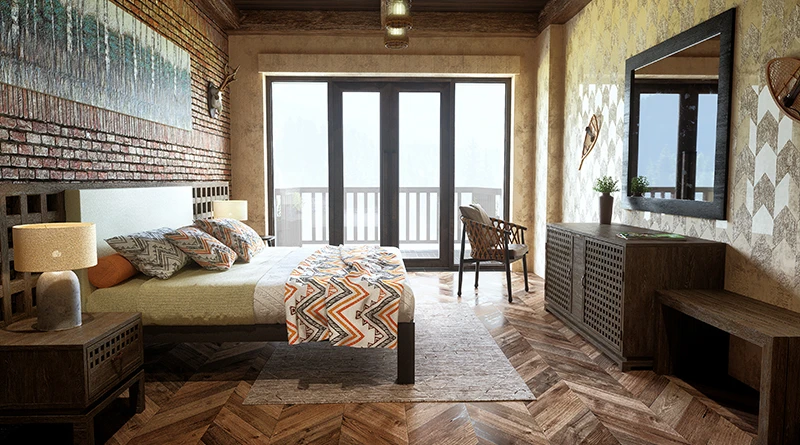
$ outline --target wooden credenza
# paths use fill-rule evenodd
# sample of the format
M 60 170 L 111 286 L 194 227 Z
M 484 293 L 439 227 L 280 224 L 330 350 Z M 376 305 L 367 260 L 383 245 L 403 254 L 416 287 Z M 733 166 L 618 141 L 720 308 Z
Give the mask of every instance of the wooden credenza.
M 620 232 L 653 232 L 646 229 L 618 224 L 602 225 L 595 223 L 548 223 L 546 251 L 545 308 L 579 333 L 619 365 L 622 370 L 652 367 L 654 351 L 654 311 L 655 291 L 661 289 L 722 289 L 724 284 L 726 244 L 690 237 L 683 241 L 640 241 L 626 240 L 615 236 Z

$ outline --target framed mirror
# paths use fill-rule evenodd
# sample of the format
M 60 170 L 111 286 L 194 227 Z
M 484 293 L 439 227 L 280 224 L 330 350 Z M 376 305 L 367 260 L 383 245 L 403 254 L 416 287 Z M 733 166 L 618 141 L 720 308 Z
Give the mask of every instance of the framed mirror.
M 622 208 L 714 219 L 725 219 L 727 207 L 727 177 L 735 11 L 731 9 L 635 56 L 626 61 L 626 101 L 622 196 Z M 650 190 L 642 193 L 637 190 L 637 176 L 647 178 Z

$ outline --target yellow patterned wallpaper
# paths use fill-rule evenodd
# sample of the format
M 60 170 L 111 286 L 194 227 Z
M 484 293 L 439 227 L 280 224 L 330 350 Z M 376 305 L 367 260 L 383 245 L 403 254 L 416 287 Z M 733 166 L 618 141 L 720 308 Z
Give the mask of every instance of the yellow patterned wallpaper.
M 765 86 L 763 68 L 770 58 L 782 56 L 800 57 L 800 0 L 595 0 L 565 26 L 566 56 L 566 103 L 564 108 L 563 221 L 598 221 L 597 194 L 590 189 L 595 178 L 607 174 L 622 177 L 624 117 L 624 65 L 626 59 L 730 8 L 737 7 L 729 179 L 729 208 L 727 222 L 623 210 L 615 203 L 614 221 L 717 240 L 730 244 L 727 260 L 726 289 L 800 312 L 800 188 L 800 126 L 778 111 Z M 603 127 L 598 143 L 582 171 L 578 171 L 584 127 L 593 113 L 602 114 Z

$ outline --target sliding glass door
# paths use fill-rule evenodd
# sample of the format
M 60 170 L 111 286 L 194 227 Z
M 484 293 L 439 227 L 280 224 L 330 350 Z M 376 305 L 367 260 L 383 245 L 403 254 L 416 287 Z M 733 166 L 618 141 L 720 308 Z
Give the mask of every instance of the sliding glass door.
M 461 228 L 457 207 L 461 204 L 480 203 L 492 215 L 507 217 L 508 200 L 509 120 L 508 98 L 510 83 L 504 80 L 480 81 L 430 80 L 284 79 L 269 81 L 268 156 L 274 184 L 270 185 L 272 200 L 270 223 L 280 245 L 345 244 L 374 244 L 399 247 L 408 267 L 450 268 L 459 255 Z

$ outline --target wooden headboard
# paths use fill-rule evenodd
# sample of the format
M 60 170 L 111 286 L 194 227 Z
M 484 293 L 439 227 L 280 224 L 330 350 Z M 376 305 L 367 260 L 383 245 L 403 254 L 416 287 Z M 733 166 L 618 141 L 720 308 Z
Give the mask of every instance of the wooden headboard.
M 87 189 L 130 188 L 172 186 L 192 186 L 192 214 L 195 219 L 211 217 L 211 201 L 229 199 L 229 182 L 202 182 L 200 183 L 104 183 L 100 184 L 54 183 L 0 184 L 0 328 L 15 321 L 36 315 L 36 284 L 39 274 L 16 272 L 13 267 L 13 250 L 11 227 L 20 224 L 59 222 L 66 221 L 65 190 Z

